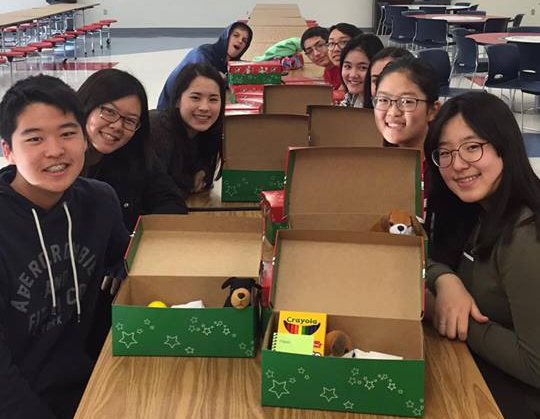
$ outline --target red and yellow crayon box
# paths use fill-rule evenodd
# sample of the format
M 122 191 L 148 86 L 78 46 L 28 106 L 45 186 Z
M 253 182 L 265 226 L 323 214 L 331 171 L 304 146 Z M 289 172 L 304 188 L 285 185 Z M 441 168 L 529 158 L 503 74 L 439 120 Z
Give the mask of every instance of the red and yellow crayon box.
M 325 340 L 327 315 L 323 313 L 297 312 L 291 311 L 280 311 L 279 318 L 278 333 L 283 333 L 309 335 L 313 335 L 314 339 L 313 355 L 320 356 L 324 356 L 324 346 Z

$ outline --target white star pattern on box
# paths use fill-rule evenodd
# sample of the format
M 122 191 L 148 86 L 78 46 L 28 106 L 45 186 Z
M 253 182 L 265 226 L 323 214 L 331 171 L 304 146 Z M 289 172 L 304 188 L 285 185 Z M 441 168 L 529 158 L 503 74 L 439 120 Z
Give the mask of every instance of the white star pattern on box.
M 356 367 L 352 369 L 351 372 L 352 375 L 355 376 L 359 374 L 359 368 L 356 368 Z
M 153 329 L 154 331 L 155 327 L 154 325 L 150 325 L 149 327 L 152 331 Z
M 193 333 L 195 330 L 196 329 L 194 325 L 190 325 L 188 328 L 189 332 Z
M 302 375 L 305 373 L 305 369 L 301 367 L 297 369 L 297 372 Z
M 351 385 L 355 385 L 356 383 L 356 378 L 352 377 L 350 377 L 348 381 L 349 384 Z
M 190 319 L 191 323 L 195 324 L 193 323 L 197 323 L 198 320 L 197 317 L 193 317 Z
M 135 332 L 127 333 L 123 331 L 122 332 L 122 336 L 120 340 L 119 338 L 119 343 L 121 343 L 125 345 L 127 349 L 131 348 L 129 347 L 138 343 L 135 339 L 134 336 Z M 127 340 L 126 342 L 126 338 L 129 338 L 128 342 Z
M 310 380 L 310 376 L 306 374 L 305 377 L 304 375 L 305 380 Z
M 225 327 L 224 326 L 223 333 L 225 335 L 229 335 L 231 332 L 229 328 Z
M 296 379 L 293 377 L 289 379 L 289 382 L 292 384 L 296 383 Z
M 179 341 L 178 340 L 178 335 L 172 336 L 167 335 L 167 338 L 163 345 L 165 345 L 169 346 L 172 350 L 175 346 L 179 346 L 181 345 Z
M 351 411 L 354 407 L 354 403 L 352 403 L 352 402 L 348 400 L 349 401 L 344 402 L 343 405 L 345 409 L 350 409 Z
M 274 372 L 271 370 L 267 370 L 265 374 L 268 379 L 270 379 L 274 377 Z
M 396 384 L 392 382 L 389 383 L 387 388 L 391 391 L 394 391 L 396 388 Z
M 414 404 L 412 400 L 408 400 L 406 403 L 406 407 L 410 409 L 412 409 L 414 406 Z
M 194 354 L 195 351 L 193 347 L 186 347 L 185 350 L 186 354 Z
M 275 381 L 277 380 L 272 380 L 273 383 L 271 388 L 267 391 L 274 393 L 278 399 L 282 397 L 281 396 L 285 395 L 290 394 L 286 387 L 286 383 L 285 381 L 281 382 Z
M 204 327 L 202 333 L 206 335 L 207 336 L 211 334 L 212 332 L 211 328 L 209 327 Z
M 330 388 L 323 387 L 323 393 L 320 394 L 321 399 L 322 398 L 324 398 L 328 401 L 326 402 L 331 402 L 331 400 L 339 398 L 338 397 L 335 392 L 337 391 L 336 390 L 335 388 L 328 389 Z
M 246 349 L 246 347 L 247 347 L 245 343 L 243 343 L 243 342 L 239 344 L 239 348 L 242 350 Z
M 413 414 L 418 416 L 422 414 L 422 410 L 419 408 L 417 408 L 413 410 Z
M 150 325 L 151 323 L 152 322 L 148 319 L 145 319 L 144 322 L 145 325 Z
M 253 355 L 253 350 L 249 349 L 245 351 L 245 355 L 249 357 L 252 357 Z
M 116 329 L 119 331 L 123 330 L 124 325 L 122 323 L 118 323 L 116 326 Z
M 136 332 L 138 333 L 136 334 L 142 334 L 143 332 L 144 331 L 140 328 L 139 329 L 138 328 Z
M 367 380 L 365 384 L 365 388 L 369 389 L 367 390 L 371 390 L 375 387 L 374 382 L 375 381 Z

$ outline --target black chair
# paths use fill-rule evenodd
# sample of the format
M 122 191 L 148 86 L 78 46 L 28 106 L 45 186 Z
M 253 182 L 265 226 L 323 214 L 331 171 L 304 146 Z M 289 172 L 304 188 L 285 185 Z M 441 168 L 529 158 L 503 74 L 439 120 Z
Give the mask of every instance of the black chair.
M 517 28 L 515 27 L 520 27 L 524 16 L 524 14 L 517 14 L 514 18 L 509 21 L 510 22 L 512 23 L 512 27 Z
M 469 6 L 472 4 L 469 2 L 459 2 L 455 3 L 455 6 Z
M 383 35 L 383 25 L 385 18 L 385 13 L 386 15 L 385 9 L 387 5 L 388 7 L 388 2 L 379 2 L 378 5 L 380 14 L 380 18 L 378 24 L 376 32 L 376 35 Z
M 419 9 L 424 11 L 425 13 L 430 14 L 446 14 L 447 12 L 447 8 L 443 6 L 439 7 L 422 6 L 421 5 Z
M 462 75 L 471 74 L 471 88 L 473 87 L 474 81 L 477 73 L 487 73 L 488 69 L 488 63 L 487 59 L 482 59 L 478 57 L 478 46 L 475 40 L 465 37 L 471 33 L 467 29 L 458 27 L 450 30 L 451 33 L 456 44 L 456 51 L 453 63 L 453 73 Z
M 479 5 L 480 4 L 477 4 L 470 6 L 469 10 L 472 11 L 476 11 L 478 9 Z
M 458 10 L 457 9 L 456 14 L 476 15 L 484 15 L 484 17 L 487 13 L 486 11 L 480 10 L 475 10 L 465 9 L 463 10 Z
M 414 18 L 408 17 L 408 14 L 412 14 L 418 11 L 408 11 L 398 15 L 394 15 L 392 26 L 392 30 L 391 34 L 389 38 L 389 42 L 396 43 L 400 45 L 405 45 L 411 44 L 415 35 L 416 29 L 416 23 Z
M 509 28 L 509 32 L 512 33 L 540 33 L 540 26 L 521 26 L 519 27 L 515 27 Z
M 509 18 L 487 18 L 484 24 L 483 32 L 488 33 L 492 33 L 507 32 Z
M 441 97 L 451 97 L 466 93 L 471 91 L 471 89 L 452 87 L 450 87 L 451 66 L 448 54 L 445 50 L 434 48 L 432 49 L 425 49 L 418 52 L 418 57 L 431 65 L 436 72 L 438 78 Z
M 388 5 L 386 6 L 385 7 L 385 16 L 383 24 L 383 29 L 384 33 L 390 33 L 392 29 L 392 24 L 394 16 L 399 15 L 403 12 L 408 10 L 408 6 L 396 6 Z
M 413 44 L 422 48 L 447 48 L 450 43 L 447 38 L 448 27 L 448 23 L 444 20 L 420 19 L 416 19 L 416 32 L 413 40 Z

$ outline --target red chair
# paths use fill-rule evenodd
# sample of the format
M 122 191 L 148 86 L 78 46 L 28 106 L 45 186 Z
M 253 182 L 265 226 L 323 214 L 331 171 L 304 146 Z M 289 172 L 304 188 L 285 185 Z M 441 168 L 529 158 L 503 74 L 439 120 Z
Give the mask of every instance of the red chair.
M 3 58 L 9 62 L 10 68 L 10 77 L 11 85 L 13 82 L 13 63 L 16 57 L 17 58 L 24 58 L 27 54 L 23 52 L 13 51 L 2 51 L 4 52 L 0 52 L 0 57 Z
M 107 34 L 107 38 L 106 43 L 108 48 L 109 47 L 111 43 L 111 35 L 110 31 L 111 27 L 110 27 L 112 23 L 116 23 L 118 21 L 115 19 L 104 19 L 97 22 L 102 25 L 102 31 L 106 33 Z
M 6 47 L 9 46 L 16 46 L 17 44 L 17 27 L 15 26 L 10 26 L 2 29 L 0 30 L 2 31 L 1 38 L 1 43 L 2 51 L 5 51 Z M 7 45 L 6 40 L 8 33 L 11 37 L 10 41 L 10 45 Z
M 90 35 L 91 37 L 91 51 L 95 53 L 94 42 L 94 34 L 98 33 L 98 31 L 101 36 L 101 25 L 91 24 L 90 24 L 76 29 L 78 30 L 76 31 L 81 31 L 85 33 L 84 38 L 84 43 L 85 55 L 87 55 L 86 44 L 86 36 Z

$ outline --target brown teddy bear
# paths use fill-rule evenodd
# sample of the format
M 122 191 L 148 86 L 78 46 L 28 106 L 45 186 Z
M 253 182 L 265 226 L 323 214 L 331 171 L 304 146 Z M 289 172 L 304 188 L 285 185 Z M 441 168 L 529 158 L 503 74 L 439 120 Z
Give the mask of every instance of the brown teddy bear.
M 388 214 L 383 216 L 371 229 L 372 231 L 381 232 L 385 232 L 393 234 L 424 236 L 424 231 L 422 226 L 417 220 L 416 216 L 412 215 L 405 211 L 398 209 L 394 209 Z

